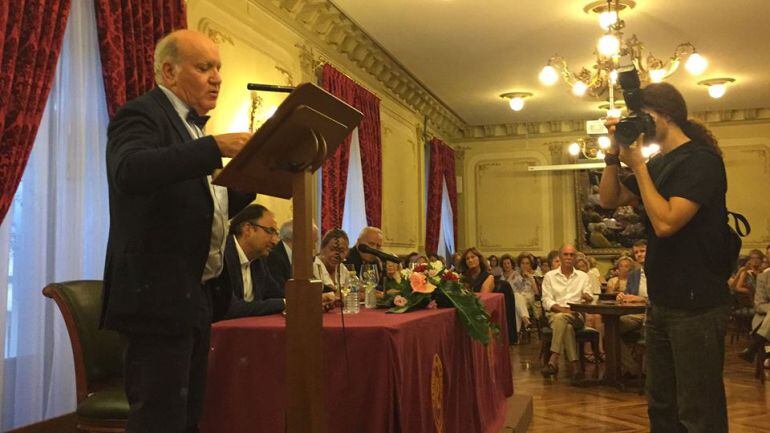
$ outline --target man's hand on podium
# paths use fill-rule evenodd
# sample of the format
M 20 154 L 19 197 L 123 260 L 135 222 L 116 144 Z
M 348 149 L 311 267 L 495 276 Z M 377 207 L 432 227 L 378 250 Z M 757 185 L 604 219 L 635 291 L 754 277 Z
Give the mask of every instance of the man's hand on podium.
M 223 157 L 233 157 L 237 155 L 245 145 L 251 137 L 252 133 L 229 133 L 227 134 L 215 135 L 214 138 Z

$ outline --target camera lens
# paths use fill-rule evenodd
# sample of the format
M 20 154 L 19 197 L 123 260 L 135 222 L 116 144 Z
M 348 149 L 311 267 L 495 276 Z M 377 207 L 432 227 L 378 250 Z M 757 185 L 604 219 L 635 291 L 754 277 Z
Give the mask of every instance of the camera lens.
M 635 142 L 636 140 L 642 132 L 639 123 L 633 118 L 627 118 L 622 120 L 616 125 L 615 136 L 616 141 L 621 145 L 628 146 Z

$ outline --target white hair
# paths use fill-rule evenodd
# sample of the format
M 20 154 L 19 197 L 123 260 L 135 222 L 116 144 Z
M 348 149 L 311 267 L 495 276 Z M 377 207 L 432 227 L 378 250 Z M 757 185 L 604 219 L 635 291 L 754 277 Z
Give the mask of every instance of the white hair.
M 363 228 L 358 237 L 358 241 L 360 242 L 367 234 L 371 232 L 376 233 L 381 236 L 383 236 L 383 233 L 381 229 L 376 227 L 368 226 L 364 228 Z
M 163 84 L 162 69 L 164 63 L 170 63 L 177 65 L 180 61 L 180 54 L 179 50 L 178 39 L 173 32 L 163 37 L 157 42 L 154 53 L 154 73 L 156 84 Z

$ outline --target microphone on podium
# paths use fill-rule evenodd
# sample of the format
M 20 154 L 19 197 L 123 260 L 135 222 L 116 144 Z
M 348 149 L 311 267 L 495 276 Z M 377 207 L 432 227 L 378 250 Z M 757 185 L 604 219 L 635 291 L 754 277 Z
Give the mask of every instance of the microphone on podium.
M 374 255 L 382 260 L 389 261 L 395 263 L 400 263 L 401 261 L 398 257 L 392 254 L 387 253 L 371 247 L 365 244 L 358 244 L 357 248 L 359 252 Z

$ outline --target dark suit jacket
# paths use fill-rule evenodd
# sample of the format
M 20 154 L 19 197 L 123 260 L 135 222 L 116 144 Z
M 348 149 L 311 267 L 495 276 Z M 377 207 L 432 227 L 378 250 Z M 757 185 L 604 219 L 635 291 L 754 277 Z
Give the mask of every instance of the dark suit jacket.
M 221 156 L 213 136 L 193 140 L 170 102 L 160 88 L 155 89 L 125 104 L 110 122 L 108 130 L 107 165 L 111 222 L 105 264 L 103 301 L 101 322 L 103 327 L 124 332 L 163 334 L 176 334 L 211 320 L 209 295 L 201 286 L 201 278 L 208 255 L 214 207 L 206 178 L 215 168 L 221 167 Z M 253 200 L 253 196 L 229 191 L 229 213 L 233 215 Z
M 283 287 L 278 285 L 271 275 L 265 260 L 255 260 L 250 264 L 253 295 L 253 301 L 244 301 L 244 291 L 240 261 L 233 236 L 228 236 L 225 251 L 225 268 L 218 279 L 223 286 L 228 286 L 232 288 L 230 298 L 226 304 L 226 312 L 223 319 L 253 316 L 258 316 L 278 313 L 284 310 L 285 304 L 283 300 L 285 296 Z M 224 306 L 215 304 L 215 312 Z
M 281 288 L 285 287 L 285 282 L 292 278 L 292 266 L 284 242 L 280 241 L 271 251 L 266 260 L 271 275 Z

